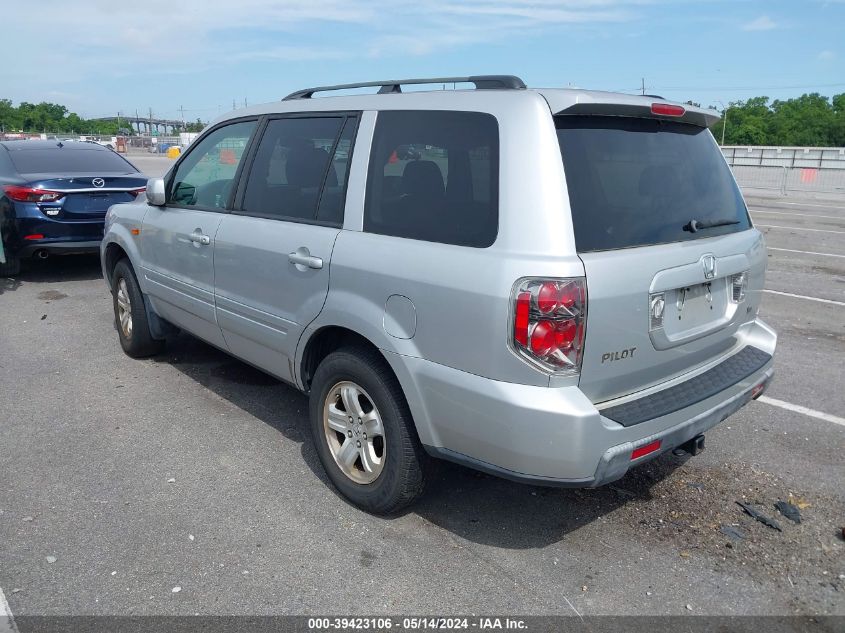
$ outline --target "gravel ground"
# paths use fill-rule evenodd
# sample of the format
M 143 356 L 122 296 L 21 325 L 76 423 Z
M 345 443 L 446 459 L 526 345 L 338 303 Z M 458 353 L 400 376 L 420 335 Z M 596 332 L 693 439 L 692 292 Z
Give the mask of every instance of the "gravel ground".
M 412 510 L 391 519 L 374 518 L 347 505 L 327 483 L 306 434 L 306 397 L 187 335 L 179 335 L 158 358 L 136 362 L 119 351 L 108 294 L 95 257 L 71 257 L 34 263 L 15 280 L 0 280 L 0 586 L 14 614 L 344 614 L 471 613 L 576 614 L 845 614 L 844 426 L 757 401 L 707 434 L 707 450 L 696 458 L 666 456 L 599 490 L 562 490 L 521 486 L 444 463 L 426 496 Z M 841 416 L 845 405 L 845 306 L 767 293 L 761 313 L 781 334 L 771 398 Z M 782 199 L 749 198 L 756 223 L 788 228 L 763 227 L 770 247 L 827 253 L 838 257 L 770 250 L 769 289 L 845 302 L 845 233 L 814 233 L 804 228 L 845 232 L 845 200 L 786 205 Z M 773 507 L 780 499 L 801 506 L 802 523 L 794 524 Z M 779 523 L 781 532 L 752 519 L 736 502 L 743 501 Z M 138 165 L 150 173 L 172 163 L 147 156 Z

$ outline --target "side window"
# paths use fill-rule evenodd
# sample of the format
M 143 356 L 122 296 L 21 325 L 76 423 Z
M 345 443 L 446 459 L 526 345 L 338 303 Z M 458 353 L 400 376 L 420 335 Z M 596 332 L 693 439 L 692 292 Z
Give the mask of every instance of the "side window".
M 340 224 L 343 223 L 346 184 L 348 176 L 354 138 L 357 128 L 357 120 L 353 118 L 347 118 L 342 133 L 335 148 L 332 160 L 333 169 L 329 170 L 329 174 L 321 197 L 317 215 L 318 220 Z M 333 173 L 336 177 L 336 183 L 333 177 Z
M 364 216 L 364 231 L 421 240 L 476 247 L 489 247 L 495 240 L 498 228 L 498 167 L 499 157 L 498 126 L 495 117 L 485 113 L 433 111 L 383 111 L 378 114 L 369 171 Z
M 248 177 L 241 209 L 243 213 L 269 218 L 311 220 L 317 218 L 319 205 L 323 208 L 321 197 L 325 199 L 327 220 L 334 220 L 340 207 L 342 178 L 346 178 L 345 165 L 342 177 L 338 170 L 336 146 L 345 120 L 342 116 L 334 117 L 294 118 L 274 119 L 269 122 L 262 137 Z M 337 202 L 333 213 L 329 208 L 335 198 Z
M 221 127 L 207 135 L 194 146 L 179 165 L 172 180 L 168 195 L 168 203 L 176 206 L 214 208 L 225 208 L 233 183 L 234 178 L 250 138 L 257 125 L 257 121 L 244 121 Z

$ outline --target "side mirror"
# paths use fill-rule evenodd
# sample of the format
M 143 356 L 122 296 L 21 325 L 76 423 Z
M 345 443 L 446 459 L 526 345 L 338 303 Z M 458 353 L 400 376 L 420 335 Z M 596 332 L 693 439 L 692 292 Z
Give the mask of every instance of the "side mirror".
M 153 178 L 148 180 L 146 190 L 146 196 L 148 204 L 155 206 L 164 206 L 166 201 L 165 184 L 163 178 Z

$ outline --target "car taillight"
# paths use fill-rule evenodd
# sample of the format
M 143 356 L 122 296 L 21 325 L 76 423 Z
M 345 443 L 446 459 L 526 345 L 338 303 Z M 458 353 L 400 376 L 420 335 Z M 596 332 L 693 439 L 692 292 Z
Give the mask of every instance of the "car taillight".
M 587 300 L 585 280 L 581 278 L 567 279 L 543 279 L 527 278 L 519 281 L 515 284 L 511 299 L 512 304 L 511 345 L 516 353 L 545 371 L 561 374 L 576 374 L 580 372 L 584 338 Z
M 651 112 L 658 115 L 679 117 L 685 115 L 685 108 L 679 105 L 660 103 L 652 103 L 651 108 Z
M 145 193 L 145 188 L 137 188 L 139 189 L 135 189 L 128 191 L 128 193 L 136 198 L 140 195 L 144 193 Z
M 21 202 L 34 202 L 38 203 L 45 202 L 54 202 L 64 197 L 65 193 L 27 187 L 12 185 L 4 185 L 3 189 L 5 193 L 10 199 Z

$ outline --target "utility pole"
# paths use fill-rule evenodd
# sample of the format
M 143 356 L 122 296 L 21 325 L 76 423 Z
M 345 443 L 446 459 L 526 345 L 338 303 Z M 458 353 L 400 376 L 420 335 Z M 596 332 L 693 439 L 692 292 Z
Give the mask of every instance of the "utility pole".
M 119 135 L 120 131 L 120 113 L 118 110 L 117 115 L 117 132 Z
M 641 94 L 644 95 L 645 95 L 645 89 L 644 78 L 641 78 Z
M 725 135 L 727 124 L 727 118 L 730 105 L 726 106 L 722 101 L 717 101 L 722 105 L 723 109 L 722 113 L 723 115 L 723 127 L 721 137 L 721 146 L 724 146 L 725 142 Z
M 248 107 L 247 103 L 247 99 L 245 96 L 244 98 L 244 108 Z
M 236 103 L 236 101 L 234 97 L 233 99 L 233 108 L 231 109 L 235 110 L 237 108 Z

